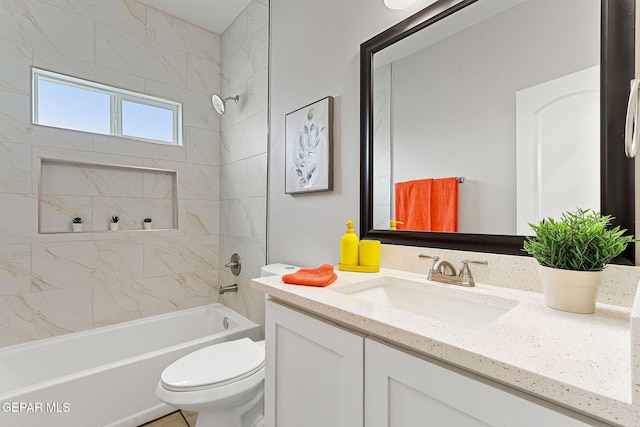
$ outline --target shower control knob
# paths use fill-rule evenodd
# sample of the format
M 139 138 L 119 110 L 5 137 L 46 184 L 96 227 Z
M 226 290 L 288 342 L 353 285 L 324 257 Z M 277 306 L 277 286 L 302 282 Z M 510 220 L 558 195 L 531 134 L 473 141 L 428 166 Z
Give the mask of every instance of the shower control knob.
M 241 262 L 240 258 L 237 253 L 234 253 L 231 257 L 229 262 L 225 264 L 225 267 L 230 269 L 232 273 L 234 276 L 238 276 L 240 274 L 241 268 Z

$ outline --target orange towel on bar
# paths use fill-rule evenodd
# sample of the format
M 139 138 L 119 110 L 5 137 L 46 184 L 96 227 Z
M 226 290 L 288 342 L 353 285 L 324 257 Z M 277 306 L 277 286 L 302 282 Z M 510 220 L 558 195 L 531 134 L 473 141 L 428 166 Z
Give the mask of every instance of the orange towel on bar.
M 327 286 L 332 283 L 337 279 L 337 275 L 334 271 L 334 266 L 329 264 L 324 264 L 315 268 L 302 268 L 294 273 L 283 275 L 282 279 L 285 283 L 292 284 L 312 286 L 323 287 Z
M 398 229 L 426 231 L 458 232 L 458 179 L 454 178 L 430 179 L 414 180 L 395 184 L 395 198 L 396 220 L 405 223 L 398 225 Z

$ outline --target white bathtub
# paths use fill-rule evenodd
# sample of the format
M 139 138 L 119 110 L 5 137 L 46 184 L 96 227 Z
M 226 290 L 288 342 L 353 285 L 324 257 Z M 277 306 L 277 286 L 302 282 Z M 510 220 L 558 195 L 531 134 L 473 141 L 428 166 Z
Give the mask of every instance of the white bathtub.
M 176 410 L 158 401 L 155 389 L 162 370 L 172 362 L 186 354 L 210 344 L 247 337 L 257 341 L 260 337 L 260 327 L 220 303 L 196 308 L 18 345 L 0 349 L 0 426 L 66 427 L 136 426 Z

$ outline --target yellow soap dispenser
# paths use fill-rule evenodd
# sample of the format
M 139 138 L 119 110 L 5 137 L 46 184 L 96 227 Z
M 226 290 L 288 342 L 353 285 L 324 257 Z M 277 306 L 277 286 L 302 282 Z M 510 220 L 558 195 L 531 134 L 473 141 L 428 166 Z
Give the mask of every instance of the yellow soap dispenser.
M 404 224 L 403 222 L 395 220 L 391 220 L 390 223 L 390 230 L 397 230 L 397 224 Z
M 347 231 L 342 237 L 340 243 L 340 262 L 339 266 L 358 266 L 359 256 L 359 239 L 354 230 L 354 221 L 350 220 L 346 223 L 347 227 Z

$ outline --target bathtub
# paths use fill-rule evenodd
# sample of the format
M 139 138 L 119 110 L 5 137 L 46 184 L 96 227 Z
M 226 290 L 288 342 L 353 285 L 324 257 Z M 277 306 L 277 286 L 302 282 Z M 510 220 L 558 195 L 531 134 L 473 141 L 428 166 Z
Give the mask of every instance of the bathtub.
M 0 426 L 94 427 L 111 426 L 137 426 L 176 410 L 156 399 L 155 390 L 160 374 L 165 367 L 184 355 L 211 344 L 246 337 L 256 340 L 260 339 L 260 326 L 219 303 L 205 306 L 41 340 L 0 349 Z

